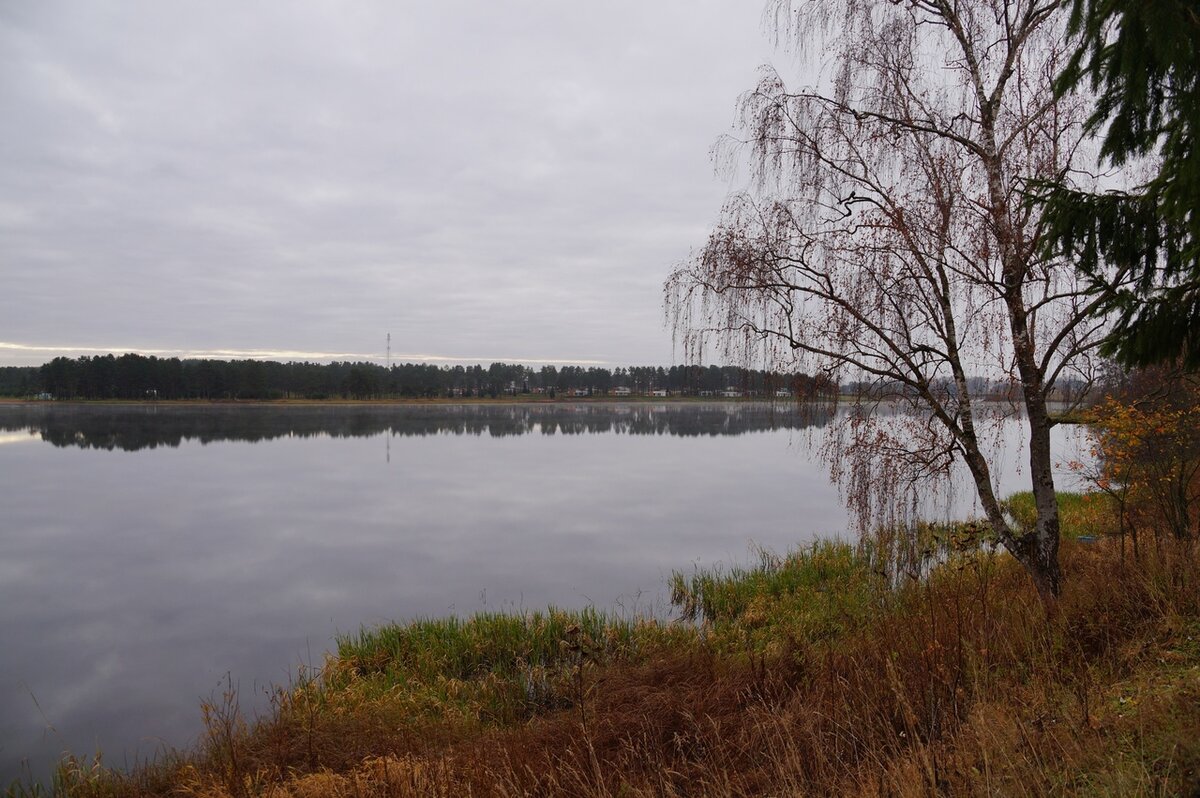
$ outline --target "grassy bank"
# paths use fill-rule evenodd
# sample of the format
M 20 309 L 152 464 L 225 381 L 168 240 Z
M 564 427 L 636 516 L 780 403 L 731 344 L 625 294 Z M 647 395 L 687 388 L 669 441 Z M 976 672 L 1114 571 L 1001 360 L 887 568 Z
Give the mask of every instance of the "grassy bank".
M 208 732 L 201 747 L 129 773 L 115 773 L 87 761 L 67 762 L 58 775 L 58 791 L 68 796 L 320 796 L 1181 795 L 1200 787 L 1200 565 L 1195 549 L 1166 544 L 1136 560 L 1109 541 L 1077 542 L 1104 518 L 1091 499 L 1065 499 L 1088 511 L 1065 515 L 1064 595 L 1050 620 L 1010 557 L 968 545 L 974 525 L 927 529 L 930 540 L 954 541 L 918 579 L 889 571 L 869 547 L 826 542 L 738 569 L 679 572 L 670 583 L 682 622 L 607 616 L 595 611 L 483 615 L 385 626 L 343 638 L 319 677 L 303 673 L 275 694 L 271 713 L 253 724 L 241 717 L 233 693 L 204 708 Z

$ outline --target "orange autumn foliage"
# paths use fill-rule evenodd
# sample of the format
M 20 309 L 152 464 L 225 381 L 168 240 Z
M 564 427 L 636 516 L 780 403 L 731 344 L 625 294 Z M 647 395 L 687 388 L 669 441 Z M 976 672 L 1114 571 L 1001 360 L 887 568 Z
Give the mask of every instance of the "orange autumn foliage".
M 1096 439 L 1093 453 L 1098 464 L 1090 476 L 1096 487 L 1113 497 L 1118 508 L 1120 532 L 1139 530 L 1169 535 L 1182 540 L 1195 540 L 1200 529 L 1200 513 L 1197 508 L 1200 497 L 1200 388 L 1193 382 L 1174 382 L 1157 394 L 1134 401 L 1124 401 L 1110 396 L 1092 410 L 1090 420 Z

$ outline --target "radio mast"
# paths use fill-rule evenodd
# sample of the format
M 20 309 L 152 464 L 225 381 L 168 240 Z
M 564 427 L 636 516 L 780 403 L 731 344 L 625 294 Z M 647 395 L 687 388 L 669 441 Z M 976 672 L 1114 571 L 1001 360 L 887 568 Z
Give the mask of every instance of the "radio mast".
M 386 363 L 388 372 L 390 373 L 390 341 L 391 337 L 390 332 L 387 335 L 387 348 Z

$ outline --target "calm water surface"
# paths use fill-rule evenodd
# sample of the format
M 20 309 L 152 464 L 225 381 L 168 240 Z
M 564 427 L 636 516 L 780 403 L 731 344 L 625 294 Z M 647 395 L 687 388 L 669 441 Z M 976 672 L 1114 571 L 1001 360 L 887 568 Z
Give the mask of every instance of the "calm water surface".
M 782 551 L 815 537 L 842 533 L 848 520 L 825 467 L 807 453 L 819 444 L 829 415 L 767 405 L 560 404 L 519 406 L 269 407 L 131 407 L 0 406 L 0 785 L 19 775 L 23 766 L 42 777 L 61 752 L 103 752 L 114 766 L 192 742 L 200 728 L 199 700 L 217 693 L 228 672 L 245 697 L 269 683 L 285 682 L 301 663 L 318 664 L 338 633 L 389 620 L 494 609 L 597 606 L 664 613 L 663 584 L 672 569 L 749 560 L 753 545 Z M 1019 489 L 1020 479 L 1011 466 L 1003 479 Z

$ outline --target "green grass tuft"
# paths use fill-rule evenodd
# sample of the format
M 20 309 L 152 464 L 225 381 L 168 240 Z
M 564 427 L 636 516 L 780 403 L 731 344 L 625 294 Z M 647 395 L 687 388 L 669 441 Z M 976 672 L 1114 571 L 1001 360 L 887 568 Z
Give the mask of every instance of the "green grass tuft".
M 360 701 L 386 697 L 390 704 L 407 704 L 422 714 L 450 714 L 486 721 L 509 722 L 572 703 L 571 686 L 582 669 L 617 662 L 641 662 L 659 651 L 674 650 L 696 639 L 694 630 L 645 618 L 624 619 L 592 608 L 572 612 L 552 608 L 545 612 L 513 613 L 480 613 L 466 618 L 452 617 L 385 625 L 338 638 L 336 655 L 325 672 L 323 694 L 338 697 L 356 695 Z
M 670 579 L 671 599 L 685 619 L 701 621 L 709 642 L 721 649 L 747 648 L 754 652 L 774 651 L 789 641 L 834 639 L 861 625 L 869 617 L 886 591 L 886 580 L 873 569 L 869 558 L 851 545 L 840 542 L 818 542 L 780 558 L 763 551 L 757 566 L 720 569 L 698 569 L 691 574 L 675 572 Z

